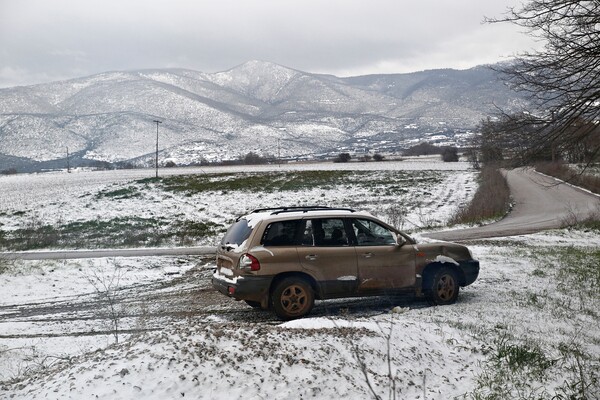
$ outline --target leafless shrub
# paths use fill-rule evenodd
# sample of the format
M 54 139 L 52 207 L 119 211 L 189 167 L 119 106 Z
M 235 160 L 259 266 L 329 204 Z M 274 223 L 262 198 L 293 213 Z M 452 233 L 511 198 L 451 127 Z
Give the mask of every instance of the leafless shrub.
M 397 400 L 398 390 L 396 383 L 398 377 L 394 372 L 392 356 L 392 338 L 396 320 L 395 317 L 396 312 L 393 309 L 390 314 L 389 325 L 380 322 L 376 322 L 380 332 L 381 336 L 385 341 L 386 345 L 384 356 L 387 367 L 387 375 L 386 373 L 383 380 L 387 379 L 388 397 L 391 400 Z M 364 379 L 364 381 L 373 399 L 378 400 L 382 400 L 382 396 L 378 394 L 375 386 L 372 381 L 374 377 L 372 377 L 373 373 L 367 362 L 365 355 L 365 351 L 359 344 L 358 340 L 351 334 L 342 336 L 346 340 L 358 367 Z M 332 319 L 333 324 L 338 328 L 340 328 L 334 319 Z M 424 387 L 424 397 L 425 395 L 425 385 Z
M 428 213 L 427 210 L 422 207 L 421 203 L 418 203 L 417 206 L 418 213 L 417 214 L 420 226 L 416 226 L 419 228 L 430 228 L 439 225 L 440 221 L 437 220 Z M 413 225 L 415 225 L 414 222 Z
M 572 205 L 564 205 L 567 209 L 566 215 L 562 217 L 560 221 L 562 227 L 590 228 L 593 229 L 600 230 L 600 205 L 593 211 L 589 213 L 585 217 L 581 217 L 579 212 L 578 214 Z
M 389 224 L 400 229 L 404 229 L 404 226 L 406 222 L 406 217 L 408 213 L 408 209 L 405 205 L 400 203 L 396 203 L 389 206 L 382 212 L 383 218 Z
M 119 264 L 113 262 L 113 268 L 110 273 L 92 268 L 90 269 L 89 273 L 84 274 L 87 281 L 91 284 L 95 291 L 105 302 L 108 309 L 111 330 L 116 343 L 119 343 L 119 333 L 121 312 L 121 308 L 117 300 L 117 294 L 119 287 L 120 280 L 123 275 L 123 271 Z
M 70 357 L 66 356 L 46 354 L 45 352 L 40 352 L 35 344 L 15 347 L 0 346 L 0 358 L 6 357 L 11 361 L 6 369 L 0 372 L 0 380 L 12 383 L 18 382 L 41 371 L 46 370 L 61 361 L 70 361 Z
M 566 227 L 575 226 L 579 224 L 579 219 L 577 214 L 573 208 L 569 205 L 564 205 L 567 209 L 567 214 L 561 218 L 561 225 L 562 227 Z

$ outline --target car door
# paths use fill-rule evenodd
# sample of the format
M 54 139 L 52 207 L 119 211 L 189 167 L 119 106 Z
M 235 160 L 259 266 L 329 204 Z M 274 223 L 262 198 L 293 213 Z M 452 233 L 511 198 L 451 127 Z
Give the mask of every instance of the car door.
M 352 233 L 354 237 L 356 247 L 358 274 L 359 280 L 357 288 L 359 292 L 400 289 L 414 286 L 416 282 L 415 267 L 415 251 L 412 245 L 398 245 L 397 240 L 397 234 L 375 221 L 368 219 L 354 218 L 351 222 Z
M 358 282 L 356 252 L 350 237 L 347 224 L 343 218 L 306 218 L 301 244 L 298 248 L 298 255 L 303 268 L 316 278 L 325 297 L 339 297 L 355 294 Z

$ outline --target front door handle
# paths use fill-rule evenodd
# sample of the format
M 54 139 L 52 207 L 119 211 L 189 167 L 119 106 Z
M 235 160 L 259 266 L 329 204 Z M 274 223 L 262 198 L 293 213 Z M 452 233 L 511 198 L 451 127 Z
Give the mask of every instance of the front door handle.
M 311 254 L 307 255 L 306 254 L 305 259 L 312 261 L 315 261 L 317 259 L 317 255 Z
M 369 258 L 373 257 L 374 254 L 371 252 L 367 252 L 362 254 L 364 258 Z

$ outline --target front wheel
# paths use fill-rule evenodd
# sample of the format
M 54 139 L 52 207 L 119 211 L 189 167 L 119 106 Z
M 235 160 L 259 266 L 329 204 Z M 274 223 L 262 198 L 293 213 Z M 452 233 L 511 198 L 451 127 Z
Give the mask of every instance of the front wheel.
M 444 305 L 453 304 L 457 299 L 459 292 L 459 287 L 458 278 L 456 272 L 450 268 L 446 267 L 440 267 L 435 273 L 430 287 L 426 288 L 429 295 L 430 302 L 435 305 Z
M 297 277 L 289 277 L 282 280 L 276 284 L 271 296 L 271 305 L 273 310 L 278 317 L 283 320 L 289 320 L 302 317 L 310 312 L 314 305 L 314 294 L 310 285 L 305 279 Z

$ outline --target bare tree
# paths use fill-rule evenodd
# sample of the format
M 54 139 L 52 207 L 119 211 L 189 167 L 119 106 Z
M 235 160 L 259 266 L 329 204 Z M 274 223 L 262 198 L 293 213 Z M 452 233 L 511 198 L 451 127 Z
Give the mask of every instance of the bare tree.
M 600 1 L 562 0 L 530 0 L 518 8 L 510 8 L 503 18 L 487 19 L 492 23 L 509 22 L 525 28 L 528 33 L 545 44 L 542 50 L 521 54 L 516 61 L 498 68 L 513 88 L 528 95 L 532 108 L 525 119 L 514 119 L 515 125 L 529 128 L 529 138 L 527 145 L 518 154 L 520 162 L 529 163 L 550 149 L 551 154 L 561 151 L 568 153 L 575 151 L 582 155 L 581 145 L 589 163 L 600 155 L 599 125 L 600 115 Z M 505 114 L 504 118 L 511 119 L 511 115 Z

